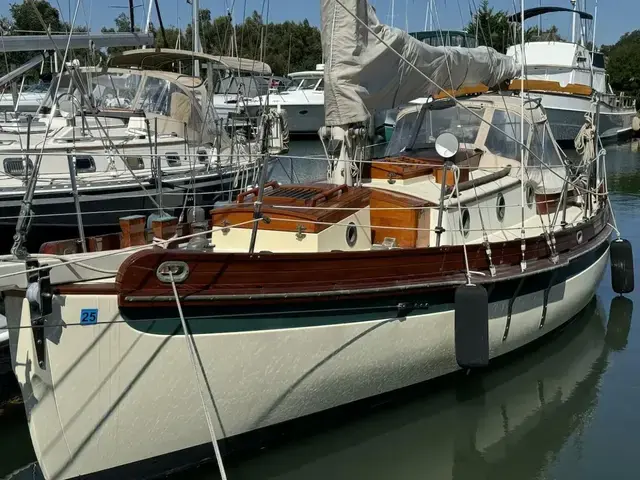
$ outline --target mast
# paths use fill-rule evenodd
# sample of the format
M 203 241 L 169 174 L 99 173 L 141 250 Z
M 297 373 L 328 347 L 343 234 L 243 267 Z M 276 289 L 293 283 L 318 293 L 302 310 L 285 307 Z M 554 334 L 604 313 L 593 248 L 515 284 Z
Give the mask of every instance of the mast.
M 391 25 L 393 28 L 394 24 L 395 8 L 395 0 L 392 0 L 391 5 Z
M 575 12 L 577 8 L 576 5 L 576 0 L 571 0 L 572 8 L 573 6 L 574 13 L 572 13 L 572 23 L 571 42 L 575 44 L 575 40 L 576 34 L 575 36 L 576 18 L 576 14 Z
M 196 53 L 200 53 L 201 49 L 199 31 L 199 0 L 192 0 L 193 14 L 193 51 Z M 194 69 L 193 76 L 199 76 L 199 61 L 196 59 L 194 59 Z
M 425 17 L 424 29 L 425 31 L 430 30 L 428 31 L 433 31 L 433 21 L 434 1 L 436 0 L 427 0 L 427 5 Z

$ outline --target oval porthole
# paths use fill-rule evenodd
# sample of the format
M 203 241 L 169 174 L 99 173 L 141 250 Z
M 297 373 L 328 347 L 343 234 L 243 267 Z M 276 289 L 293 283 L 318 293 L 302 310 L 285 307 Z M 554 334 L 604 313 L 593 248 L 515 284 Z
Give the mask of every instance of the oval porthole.
M 464 237 L 468 237 L 470 230 L 470 215 L 469 210 L 466 208 L 462 210 L 462 230 Z
M 576 234 L 576 240 L 578 244 L 582 244 L 583 240 L 583 233 L 582 231 L 578 231 Z
M 504 197 L 502 193 L 498 193 L 496 209 L 497 218 L 500 223 L 504 220 L 505 214 L 506 205 Z
M 350 222 L 347 227 L 346 230 L 346 242 L 349 247 L 354 247 L 357 241 L 357 229 L 356 225 L 352 222 Z
M 526 197 L 527 205 L 530 210 L 534 207 L 535 198 L 535 194 L 533 186 L 529 185 L 528 187 L 527 185 Z
M 303 116 L 307 114 L 308 112 L 308 110 L 301 110 L 300 112 L 299 110 L 299 115 L 303 115 Z

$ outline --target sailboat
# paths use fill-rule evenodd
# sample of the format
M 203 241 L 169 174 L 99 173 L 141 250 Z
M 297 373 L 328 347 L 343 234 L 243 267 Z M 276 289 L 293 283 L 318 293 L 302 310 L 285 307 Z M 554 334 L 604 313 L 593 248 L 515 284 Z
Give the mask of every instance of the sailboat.
M 174 189 L 173 195 L 166 195 L 164 207 L 169 211 L 183 208 L 188 196 L 199 195 L 197 203 L 212 202 L 203 197 L 227 190 L 239 175 L 244 176 L 246 186 L 255 181 L 256 163 L 243 145 L 237 145 L 220 129 L 216 129 L 214 114 L 201 107 L 198 98 L 207 98 L 207 93 L 200 80 L 173 73 L 154 70 L 131 70 L 114 68 L 99 72 L 90 67 L 78 69 L 76 74 L 64 73 L 60 83 L 69 89 L 55 98 L 51 92 L 45 103 L 50 105 L 50 112 L 26 125 L 20 123 L 16 130 L 0 132 L 0 154 L 4 176 L 0 181 L 0 223 L 13 226 L 21 208 L 27 180 L 33 171 L 35 159 L 42 154 L 46 159 L 40 168 L 33 203 L 33 226 L 69 226 L 77 229 L 77 220 L 72 193 L 73 183 L 77 183 L 86 227 L 116 225 L 123 212 L 146 212 L 156 207 L 155 192 L 151 198 L 146 190 L 153 191 L 158 167 L 162 169 L 162 181 Z M 91 79 L 88 87 L 98 112 L 85 109 L 88 100 L 78 79 L 86 75 Z M 155 167 L 154 158 L 160 163 Z M 72 182 L 69 171 L 75 178 Z
M 325 125 L 320 131 L 327 153 L 327 179 L 318 183 L 284 185 L 270 180 L 264 167 L 258 186 L 241 193 L 233 203 L 212 211 L 211 228 L 179 235 L 162 219 L 155 219 L 153 243 L 145 235 L 143 218 L 121 217 L 121 234 L 48 243 L 32 256 L 18 249 L 0 263 L 0 288 L 4 291 L 13 367 L 23 393 L 34 449 L 45 478 L 67 479 L 98 473 L 141 478 L 216 456 L 221 473 L 225 468 L 218 442 L 227 447 L 282 424 L 439 377 L 463 369 L 480 368 L 562 326 L 590 302 L 612 251 L 614 288 L 619 294 L 632 290 L 633 262 L 625 240 L 610 241 L 613 229 L 602 155 L 585 157 L 585 163 L 568 169 L 539 102 L 495 92 L 457 101 L 455 91 L 478 84 L 493 88 L 523 71 L 514 59 L 484 48 L 433 47 L 380 23 L 366 0 L 322 0 L 325 99 Z M 384 158 L 368 158 L 369 112 L 418 97 L 429 99 L 400 112 L 394 137 Z M 441 92 L 453 92 L 445 99 L 433 99 Z

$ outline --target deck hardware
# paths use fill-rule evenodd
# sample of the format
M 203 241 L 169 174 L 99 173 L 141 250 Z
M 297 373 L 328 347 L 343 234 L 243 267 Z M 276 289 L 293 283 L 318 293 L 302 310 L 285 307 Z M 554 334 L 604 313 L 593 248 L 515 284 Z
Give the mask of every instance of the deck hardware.
M 230 228 L 227 226 L 231 224 L 225 219 L 222 223 L 223 229 L 222 227 L 221 232 L 225 235 L 229 233 L 230 232 Z
M 189 267 L 186 262 L 178 261 L 165 261 L 158 266 L 156 273 L 158 280 L 164 283 L 172 283 L 171 277 L 173 274 L 173 280 L 177 283 L 183 282 L 189 277 Z
M 486 235 L 487 234 L 483 232 L 484 236 L 483 246 L 485 247 L 485 251 L 487 258 L 489 266 L 489 269 L 491 277 L 494 277 L 496 274 L 496 268 L 493 262 L 492 257 L 492 252 L 491 245 Z
M 445 200 L 447 185 L 446 186 L 447 171 L 452 164 L 449 160 L 446 160 L 443 165 L 443 171 L 442 175 L 443 180 L 441 184 L 441 188 L 439 204 L 437 224 L 435 228 L 436 238 L 436 246 L 440 248 L 441 240 L 441 235 L 445 230 L 442 226 L 443 220 L 443 216 L 445 208 L 444 204 Z
M 271 218 L 268 216 L 263 214 L 262 216 L 262 220 L 265 224 L 269 224 L 271 222 Z
M 416 305 L 412 302 L 401 302 L 397 304 L 397 317 L 399 318 L 403 318 L 405 317 L 413 311 Z
M 382 243 L 382 246 L 388 249 L 395 248 L 397 248 L 397 242 L 395 237 L 385 237 Z
M 393 172 L 389 172 L 387 176 L 388 176 L 387 182 L 390 184 L 395 184 L 396 180 L 395 179 L 396 174 Z
M 50 269 L 43 269 L 36 272 L 31 272 L 27 273 L 28 285 L 26 298 L 29 304 L 32 333 L 34 341 L 37 364 L 41 369 L 45 369 L 45 329 L 46 317 L 52 313 L 52 295 L 50 279 Z M 38 260 L 28 260 L 26 263 L 27 270 L 35 269 L 40 267 Z
M 547 312 L 548 302 L 550 291 L 554 284 L 557 274 L 557 270 L 554 270 L 551 275 L 548 285 L 544 291 L 543 300 L 543 307 L 541 319 L 539 326 L 539 330 L 543 328 L 545 323 Z
M 306 227 L 304 225 L 300 224 L 299 223 L 296 227 L 296 231 L 297 231 L 296 235 L 296 239 L 300 241 L 302 241 L 306 236 L 306 234 L 302 232 L 306 231 Z
M 518 296 L 523 286 L 526 277 L 522 277 L 512 297 L 509 301 L 507 319 L 503 335 L 502 342 L 506 341 L 509 333 L 514 303 Z
M 576 240 L 578 244 L 582 244 L 583 240 L 583 233 L 582 231 L 578 231 L 576 234 Z

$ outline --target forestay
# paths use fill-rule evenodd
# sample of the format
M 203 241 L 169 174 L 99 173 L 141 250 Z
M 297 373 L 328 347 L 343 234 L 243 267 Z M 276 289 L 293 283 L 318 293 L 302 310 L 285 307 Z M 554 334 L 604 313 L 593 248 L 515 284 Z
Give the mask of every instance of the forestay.
M 439 93 L 442 89 L 457 89 L 464 86 L 483 84 L 492 87 L 519 74 L 520 68 L 514 59 L 498 53 L 492 48 L 435 47 L 422 43 L 401 30 L 384 25 L 379 22 L 374 10 L 366 0 L 322 0 L 322 39 L 325 64 L 325 123 L 329 126 L 344 125 L 367 120 L 371 112 L 395 107 L 418 97 L 423 97 Z M 399 52 L 406 61 L 399 58 Z M 425 79 L 424 74 L 434 82 Z

